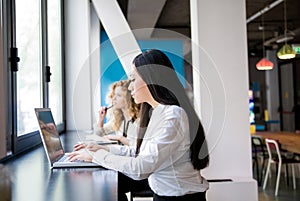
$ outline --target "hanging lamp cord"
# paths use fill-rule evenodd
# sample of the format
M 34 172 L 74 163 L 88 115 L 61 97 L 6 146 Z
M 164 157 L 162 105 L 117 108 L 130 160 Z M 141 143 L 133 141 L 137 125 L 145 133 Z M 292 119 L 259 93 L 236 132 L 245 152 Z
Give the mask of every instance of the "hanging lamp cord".
M 287 19 L 286 4 L 286 0 L 284 0 L 284 33 L 285 39 L 287 36 Z M 285 44 L 287 44 L 287 40 L 285 40 Z
M 264 43 L 265 41 L 265 32 L 264 17 L 264 12 L 262 15 L 262 38 L 263 44 L 262 42 L 263 53 L 263 57 L 265 57 L 265 47 Z

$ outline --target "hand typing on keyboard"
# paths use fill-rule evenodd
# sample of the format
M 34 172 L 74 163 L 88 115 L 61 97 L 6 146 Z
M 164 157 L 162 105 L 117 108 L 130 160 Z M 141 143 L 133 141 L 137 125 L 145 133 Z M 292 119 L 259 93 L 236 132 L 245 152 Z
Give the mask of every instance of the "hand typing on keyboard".
M 83 143 L 79 143 L 75 145 L 74 146 L 73 152 L 74 151 L 82 151 L 86 148 L 87 150 L 95 152 L 96 151 L 100 149 L 105 149 L 103 150 L 109 151 L 109 148 L 108 147 L 104 145 L 100 145 L 94 142 L 92 142 L 88 144 Z
M 93 158 L 93 156 L 92 156 L 90 151 L 85 150 L 81 150 L 79 151 L 75 151 L 70 153 L 66 153 L 67 157 L 68 155 L 68 160 L 72 162 L 74 161 L 78 161 L 79 159 L 79 161 L 92 162 Z

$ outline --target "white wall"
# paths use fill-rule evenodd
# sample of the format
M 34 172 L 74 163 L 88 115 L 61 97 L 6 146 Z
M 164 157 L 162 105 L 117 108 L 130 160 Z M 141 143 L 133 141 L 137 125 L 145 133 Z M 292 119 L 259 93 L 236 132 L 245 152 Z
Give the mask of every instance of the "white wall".
M 92 104 L 91 81 L 90 58 L 90 2 L 87 0 L 65 0 L 65 19 L 66 41 L 65 39 L 66 55 L 66 102 L 67 130 L 85 130 L 92 129 Z

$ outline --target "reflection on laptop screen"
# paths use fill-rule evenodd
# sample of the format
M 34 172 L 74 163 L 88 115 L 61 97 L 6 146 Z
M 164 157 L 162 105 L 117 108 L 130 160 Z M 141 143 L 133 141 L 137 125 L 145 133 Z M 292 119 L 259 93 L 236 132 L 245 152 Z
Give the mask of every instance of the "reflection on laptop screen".
M 63 155 L 64 155 L 64 152 L 62 146 L 56 126 L 50 109 L 48 108 L 44 108 L 42 109 L 36 109 L 36 115 L 38 119 L 39 124 L 41 133 L 42 135 L 42 139 L 48 153 L 49 158 L 52 164 L 54 162 Z

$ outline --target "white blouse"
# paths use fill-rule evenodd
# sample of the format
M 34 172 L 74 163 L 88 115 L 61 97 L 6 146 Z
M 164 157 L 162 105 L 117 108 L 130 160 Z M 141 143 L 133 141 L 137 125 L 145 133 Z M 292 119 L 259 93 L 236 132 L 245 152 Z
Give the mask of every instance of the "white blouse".
M 198 192 L 205 192 L 208 188 L 208 182 L 201 176 L 200 171 L 194 169 L 189 156 L 190 154 L 189 149 L 190 145 L 189 124 L 187 116 L 185 112 L 181 107 L 166 105 L 158 105 L 153 111 L 143 142 L 141 146 L 139 155 L 136 157 L 132 157 L 135 152 L 135 147 L 123 146 L 110 146 L 110 152 L 103 150 L 99 150 L 94 154 L 93 161 L 109 169 L 113 169 L 117 171 L 121 172 L 130 177 L 137 180 L 148 178 L 149 184 L 152 190 L 157 194 L 163 196 L 178 196 Z
M 110 121 L 104 124 L 103 128 L 100 128 L 98 125 L 100 124 L 96 123 L 94 125 L 94 134 L 101 136 L 108 135 L 112 134 L 113 135 L 123 136 L 124 122 L 124 120 L 122 120 L 121 125 L 118 131 L 115 131 L 112 127 L 112 122 Z M 137 129 L 137 125 L 138 119 L 133 122 L 134 121 L 130 121 L 128 124 L 127 133 L 126 131 L 127 136 L 126 138 L 128 139 L 130 147 L 131 146 L 136 146 Z

